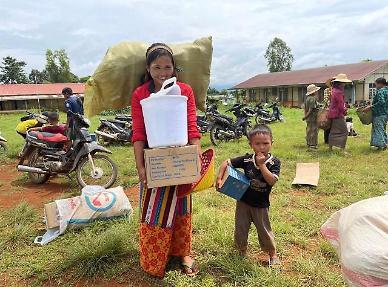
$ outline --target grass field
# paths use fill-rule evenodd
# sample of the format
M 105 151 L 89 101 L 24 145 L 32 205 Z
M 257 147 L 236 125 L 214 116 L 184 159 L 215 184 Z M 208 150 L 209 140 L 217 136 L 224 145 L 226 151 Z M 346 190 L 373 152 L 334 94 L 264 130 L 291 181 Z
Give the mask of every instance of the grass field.
M 319 150 L 311 152 L 306 149 L 304 139 L 305 123 L 301 121 L 302 109 L 284 109 L 286 122 L 271 125 L 275 140 L 272 153 L 282 160 L 281 178 L 272 191 L 270 217 L 283 265 L 281 269 L 271 270 L 260 263 L 259 245 L 253 227 L 249 237 L 249 254 L 247 258 L 240 257 L 233 247 L 234 213 L 235 202 L 212 189 L 193 195 L 194 208 L 193 223 L 193 253 L 201 267 L 201 273 L 194 279 L 188 278 L 173 268 L 163 280 L 151 278 L 140 270 L 138 259 L 137 207 L 130 222 L 124 219 L 111 222 L 98 222 L 78 231 L 70 231 L 45 247 L 36 247 L 32 242 L 34 237 L 43 233 L 42 210 L 36 210 L 24 202 L 10 210 L 1 210 L 0 225 L 0 278 L 7 276 L 15 286 L 27 285 L 32 286 L 72 286 L 86 282 L 95 287 L 103 279 L 114 279 L 125 286 L 243 286 L 345 286 L 340 273 L 337 256 L 332 248 L 319 234 L 319 228 L 334 211 L 360 200 L 381 195 L 388 187 L 388 152 L 376 152 L 369 147 L 370 127 L 361 125 L 354 115 L 355 128 L 361 135 L 356 138 L 349 138 L 347 150 L 352 156 L 345 156 L 338 152 L 330 153 L 323 143 L 323 135 L 321 131 Z M 132 146 L 114 146 L 112 158 L 119 164 L 119 184 L 129 187 L 136 185 L 136 174 Z M 320 161 L 321 175 L 318 188 L 295 188 L 291 186 L 297 162 L 313 162 Z M 13 131 L 20 115 L 0 115 L 0 130 L 9 141 L 10 157 L 1 161 L 13 161 L 24 141 Z M 224 159 L 250 152 L 246 139 L 225 143 L 216 150 L 217 168 Z M 207 134 L 201 142 L 204 150 L 212 145 Z M 96 116 L 92 121 L 92 131 L 99 124 Z M 69 195 L 78 191 L 75 184 L 74 189 Z

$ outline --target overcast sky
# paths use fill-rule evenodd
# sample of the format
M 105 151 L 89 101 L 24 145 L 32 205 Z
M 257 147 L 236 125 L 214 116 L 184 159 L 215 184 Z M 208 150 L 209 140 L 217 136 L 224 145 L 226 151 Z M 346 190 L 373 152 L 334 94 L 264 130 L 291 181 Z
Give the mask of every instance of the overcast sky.
M 291 47 L 295 60 L 292 69 L 298 69 L 328 65 L 358 62 L 368 57 L 374 60 L 388 59 L 388 1 L 378 0 L 355 0 L 351 1 L 333 0 L 240 0 L 236 1 L 224 0 L 169 1 L 155 0 L 86 0 L 50 1 L 46 0 L 34 1 L 20 0 L 10 1 L 0 0 L 0 58 L 10 55 L 28 63 L 27 71 L 33 68 L 42 69 L 45 64 L 45 52 L 47 48 L 54 49 L 64 48 L 70 57 L 72 71 L 79 76 L 92 74 L 108 47 L 125 40 L 135 41 L 176 43 L 183 42 L 190 42 L 197 38 L 212 35 L 214 49 L 212 69 L 211 85 L 217 87 L 229 87 L 267 70 L 264 54 L 269 41 L 275 37 L 280 37 Z

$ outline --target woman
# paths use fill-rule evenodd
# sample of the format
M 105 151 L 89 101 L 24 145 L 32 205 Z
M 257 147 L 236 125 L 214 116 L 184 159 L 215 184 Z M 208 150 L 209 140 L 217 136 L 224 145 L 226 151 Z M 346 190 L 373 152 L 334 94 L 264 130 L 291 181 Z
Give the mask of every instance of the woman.
M 343 151 L 345 150 L 348 134 L 347 128 L 345 120 L 346 110 L 344 100 L 344 89 L 346 83 L 351 83 L 351 81 L 347 78 L 346 74 L 338 74 L 333 81 L 331 100 L 330 102 L 328 118 L 331 120 L 331 125 L 329 137 L 329 149 L 332 150 L 333 146 L 341 148 Z
M 370 145 L 378 148 L 378 150 L 383 150 L 387 149 L 388 143 L 386 129 L 388 117 L 388 90 L 387 83 L 385 78 L 378 78 L 375 83 L 377 90 L 376 94 L 373 98 L 372 105 L 365 108 L 364 111 L 368 111 L 372 108 L 372 124 L 371 141 Z
M 313 84 L 312 84 L 307 87 L 307 90 L 305 104 L 305 113 L 303 119 L 307 122 L 306 133 L 306 138 L 307 146 L 311 149 L 317 149 L 318 141 L 318 125 L 317 121 L 318 111 L 317 92 L 321 89 Z
M 150 96 L 150 94 L 160 90 L 164 81 L 175 76 L 175 65 L 172 51 L 167 45 L 160 43 L 155 43 L 148 48 L 146 55 L 146 71 L 143 84 L 134 91 L 132 98 L 133 138 L 136 166 L 140 181 L 140 263 L 143 269 L 149 274 L 160 277 L 164 277 L 166 265 L 170 256 L 181 257 L 182 271 L 189 275 L 195 275 L 199 269 L 197 264 L 190 256 L 191 251 L 192 225 L 191 221 L 192 199 L 190 194 L 182 198 L 177 198 L 176 191 L 179 186 L 169 186 L 160 188 L 146 189 L 146 174 L 144 160 L 144 150 L 147 146 L 147 138 L 142 110 L 140 101 Z M 187 97 L 188 131 L 189 144 L 197 145 L 200 154 L 200 134 L 197 128 L 195 99 L 191 87 L 186 84 L 178 82 L 182 95 Z M 146 214 L 156 215 L 150 217 Z

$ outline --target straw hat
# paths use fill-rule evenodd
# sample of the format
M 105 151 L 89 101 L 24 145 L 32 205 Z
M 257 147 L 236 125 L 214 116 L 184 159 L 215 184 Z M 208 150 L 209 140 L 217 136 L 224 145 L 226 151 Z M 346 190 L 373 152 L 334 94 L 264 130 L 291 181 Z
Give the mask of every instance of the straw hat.
M 306 96 L 313 94 L 319 90 L 320 90 L 320 87 L 315 86 L 317 85 L 311 84 L 307 87 L 307 91 Z
M 325 84 L 327 87 L 331 87 L 332 86 L 332 82 L 335 78 L 336 77 L 332 77 L 328 79 L 325 83 Z
M 346 83 L 351 83 L 352 81 L 348 79 L 346 74 L 338 74 L 334 79 L 333 81 L 337 82 Z

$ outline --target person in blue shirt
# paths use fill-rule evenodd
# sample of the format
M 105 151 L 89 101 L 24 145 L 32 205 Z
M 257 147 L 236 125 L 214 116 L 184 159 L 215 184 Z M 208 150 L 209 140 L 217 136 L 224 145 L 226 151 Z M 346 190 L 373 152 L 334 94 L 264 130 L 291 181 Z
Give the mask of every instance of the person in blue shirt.
M 65 111 L 67 112 L 67 120 L 66 125 L 68 129 L 69 133 L 71 130 L 72 125 L 73 127 L 73 114 L 71 113 L 77 113 L 82 115 L 84 114 L 82 101 L 81 100 L 78 96 L 74 95 L 71 88 L 67 87 L 62 90 L 62 95 L 63 95 L 65 99 L 64 103 L 65 107 Z M 73 136 L 69 134 L 70 138 L 71 140 Z

